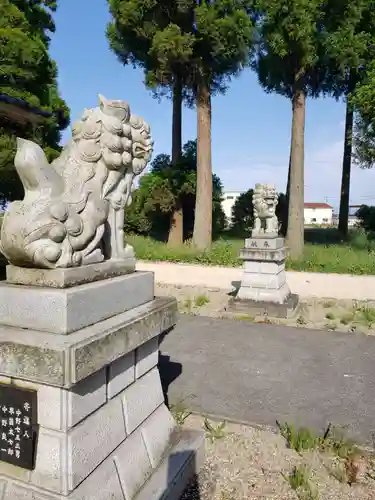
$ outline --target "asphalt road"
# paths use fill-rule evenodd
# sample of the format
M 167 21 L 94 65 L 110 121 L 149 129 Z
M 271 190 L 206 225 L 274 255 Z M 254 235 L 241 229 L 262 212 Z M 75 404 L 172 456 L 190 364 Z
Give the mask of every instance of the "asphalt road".
M 323 431 L 329 423 L 339 426 L 346 426 L 346 432 L 361 441 L 373 444 L 375 432 L 375 337 L 360 334 L 319 331 L 270 325 L 257 325 L 242 321 L 236 321 L 181 315 L 177 325 L 162 342 L 160 367 L 163 383 L 167 389 L 170 404 L 186 397 L 185 404 L 191 409 L 199 412 L 262 425 L 275 425 L 277 419 Z

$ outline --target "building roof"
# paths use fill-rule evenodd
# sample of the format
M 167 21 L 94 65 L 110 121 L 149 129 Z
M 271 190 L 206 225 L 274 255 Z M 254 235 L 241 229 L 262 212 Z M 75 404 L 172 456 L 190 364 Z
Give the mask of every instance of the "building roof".
M 333 207 L 326 203 L 320 203 L 310 202 L 306 202 L 308 203 L 304 203 L 304 208 L 308 208 L 315 209 L 319 208 L 326 209 L 333 209 Z
M 0 94 L 0 114 L 8 117 L 13 120 L 17 121 L 26 122 L 38 122 L 42 121 L 47 118 L 52 117 L 52 113 L 47 111 L 42 110 L 21 99 L 14 98 L 5 94 Z

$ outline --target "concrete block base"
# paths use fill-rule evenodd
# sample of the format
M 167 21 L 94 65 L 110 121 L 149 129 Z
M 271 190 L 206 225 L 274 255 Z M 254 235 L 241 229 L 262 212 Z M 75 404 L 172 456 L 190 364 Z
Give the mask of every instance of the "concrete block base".
M 128 354 L 69 389 L 64 389 L 38 384 L 25 380 L 2 377 L 1 383 L 37 390 L 38 408 L 38 435 L 34 470 L 26 470 L 5 462 L 0 462 L 0 500 L 118 500 L 128 500 L 177 499 L 193 475 L 198 472 L 204 454 L 203 433 L 181 432 L 165 404 L 160 377 L 157 366 L 159 346 L 155 336 Z M 46 407 L 50 400 L 50 412 Z
M 239 290 L 231 307 L 238 307 L 243 311 L 257 315 L 264 314 L 281 318 L 291 317 L 294 313 L 298 303 L 298 297 L 291 294 L 289 287 L 286 281 L 285 264 L 285 259 L 287 254 L 287 250 L 284 245 L 284 239 L 279 237 L 269 238 L 269 239 L 253 237 L 245 241 L 245 248 L 240 251 L 240 257 L 244 262 L 244 272 Z
M 4 299 L 0 308 L 0 395 L 5 395 L 5 385 L 36 391 L 35 420 L 33 429 L 37 433 L 32 452 L 36 457 L 28 470 L 12 462 L 14 441 L 4 431 L 0 437 L 8 445 L 9 464 L 4 454 L 0 463 L 0 500 L 144 500 L 177 499 L 198 467 L 203 455 L 203 435 L 194 433 L 181 433 L 165 403 L 158 367 L 159 336 L 174 326 L 177 306 L 175 299 L 155 299 L 153 273 L 135 273 L 63 289 L 7 284 L 0 286 L 0 299 Z M 47 317 L 47 312 L 54 313 L 54 334 L 35 330 Z M 72 321 L 81 327 L 72 333 L 66 318 L 73 311 Z M 22 329 L 7 325 L 17 323 L 20 317 L 28 322 Z M 23 302 L 30 304 L 27 312 L 21 310 Z M 9 427 L 2 415 L 1 427 Z M 56 308 L 62 314 L 56 316 Z
M 45 489 L 28 485 L 17 480 L 4 476 L 0 476 L 0 500 L 7 500 L 160 500 L 178 500 L 194 475 L 198 473 L 204 461 L 204 433 L 197 431 L 176 431 L 171 438 L 170 445 L 158 466 L 150 470 L 146 477 L 146 481 L 139 488 L 136 482 L 132 485 L 129 479 L 132 473 L 136 473 L 134 479 L 140 476 L 139 464 L 137 458 L 142 460 L 139 451 L 135 448 L 132 455 L 121 455 L 121 446 L 106 460 L 73 492 L 67 496 L 46 491 Z
M 238 296 L 230 301 L 228 310 L 232 312 L 251 315 L 252 316 L 267 316 L 277 318 L 287 319 L 292 317 L 299 311 L 299 296 L 295 294 L 289 294 L 289 296 L 285 299 L 283 303 L 279 303 L 255 300 L 238 298 Z

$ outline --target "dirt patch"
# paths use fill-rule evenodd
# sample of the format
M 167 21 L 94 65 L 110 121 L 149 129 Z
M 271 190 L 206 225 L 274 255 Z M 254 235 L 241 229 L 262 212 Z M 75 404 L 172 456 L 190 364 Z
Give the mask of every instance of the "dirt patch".
M 363 333 L 371 335 L 375 334 L 375 302 L 371 301 L 365 302 L 358 301 L 317 299 L 302 300 L 298 312 L 290 319 L 279 319 L 255 316 L 230 311 L 229 302 L 232 297 L 232 292 L 224 290 L 194 286 L 176 286 L 157 283 L 155 295 L 174 296 L 178 301 L 180 313 L 223 318 L 227 318 L 258 323 L 271 323 L 302 328 L 316 329 L 330 331 L 339 331 Z
M 375 482 L 373 478 L 373 460 L 368 456 L 359 467 L 356 476 L 356 482 L 349 486 L 347 474 L 340 475 L 338 471 L 344 470 L 345 465 L 343 459 L 330 452 L 311 451 L 298 453 L 294 450 L 287 447 L 285 439 L 277 432 L 268 428 L 258 428 L 237 424 L 227 423 L 219 438 L 214 438 L 210 433 L 206 433 L 206 459 L 197 479 L 184 493 L 182 500 L 261 500 L 371 500 L 375 499 Z M 184 427 L 196 429 L 205 429 L 204 418 L 194 415 L 187 418 Z M 289 479 L 298 471 L 303 471 L 306 488 L 301 487 L 294 489 L 295 483 Z M 221 424 L 212 423 L 213 427 Z

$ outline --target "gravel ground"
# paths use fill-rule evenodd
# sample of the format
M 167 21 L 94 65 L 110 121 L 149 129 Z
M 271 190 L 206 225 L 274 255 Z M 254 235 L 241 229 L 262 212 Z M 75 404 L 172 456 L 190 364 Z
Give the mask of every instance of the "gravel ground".
M 233 423 L 227 423 L 222 438 L 212 439 L 212 433 L 206 433 L 206 458 L 205 463 L 198 477 L 184 493 L 182 500 L 290 500 L 375 500 L 375 480 L 370 477 L 373 473 L 372 458 L 356 457 L 356 482 L 350 486 L 347 481 L 350 476 L 341 472 L 345 470 L 345 461 L 332 453 L 313 451 L 299 453 L 288 448 L 283 437 L 273 429 L 252 427 Z M 293 490 L 287 479 L 295 467 L 306 471 L 305 476 L 310 488 Z M 184 426 L 195 429 L 204 428 L 204 418 L 194 415 L 187 419 Z M 215 427 L 219 425 L 211 421 Z
M 182 313 L 214 317 L 228 318 L 254 322 L 266 322 L 304 328 L 318 329 L 330 331 L 336 330 L 371 334 L 375 334 L 375 303 L 371 301 L 365 302 L 342 300 L 334 300 L 312 299 L 302 301 L 295 315 L 288 319 L 279 319 L 258 317 L 236 312 L 230 310 L 229 302 L 232 296 L 224 291 L 219 289 L 207 288 L 199 286 L 179 286 L 157 283 L 155 295 L 174 296 L 178 300 L 180 313 Z

